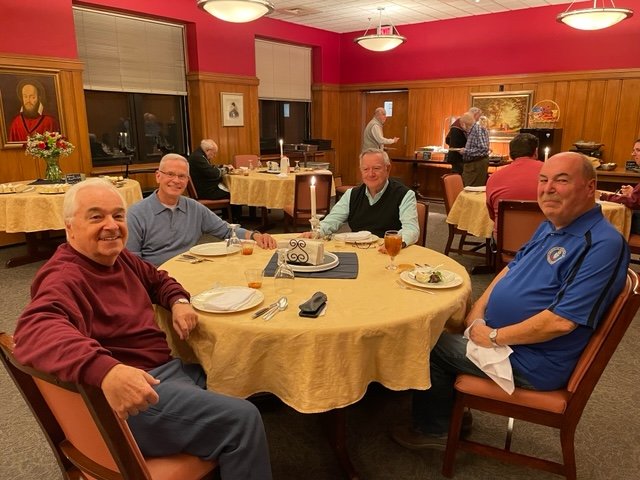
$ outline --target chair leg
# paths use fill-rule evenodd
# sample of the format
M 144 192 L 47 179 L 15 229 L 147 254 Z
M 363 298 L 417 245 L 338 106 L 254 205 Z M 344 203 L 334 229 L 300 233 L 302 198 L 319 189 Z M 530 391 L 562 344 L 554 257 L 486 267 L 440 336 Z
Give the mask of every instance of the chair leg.
M 446 447 L 443 460 L 442 472 L 443 476 L 449 478 L 453 477 L 455 457 L 458 446 L 462 424 L 462 420 L 465 408 L 464 403 L 464 395 L 459 392 L 456 392 L 456 397 L 452 411 Z
M 560 428 L 560 437 L 565 473 L 566 480 L 577 480 L 577 474 L 575 456 L 574 443 L 575 425 L 568 427 Z
M 451 249 L 451 247 L 454 237 L 453 229 L 451 225 L 449 225 L 449 234 L 445 248 L 444 253 L 444 255 L 448 256 Z
M 508 421 L 506 438 L 505 441 L 505 446 L 504 450 L 506 451 L 510 451 L 510 448 L 512 440 L 514 423 L 514 419 L 513 417 L 509 417 Z
M 458 245 L 458 249 L 459 253 L 463 251 L 464 250 L 463 248 L 466 242 L 466 233 L 462 233 L 461 235 L 460 233 L 460 237 Z

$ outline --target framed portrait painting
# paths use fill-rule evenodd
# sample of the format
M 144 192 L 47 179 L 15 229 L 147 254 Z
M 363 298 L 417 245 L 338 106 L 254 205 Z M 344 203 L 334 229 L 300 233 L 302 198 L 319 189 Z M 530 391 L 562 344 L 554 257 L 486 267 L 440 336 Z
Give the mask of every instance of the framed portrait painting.
M 496 142 L 508 142 L 518 133 L 521 128 L 527 128 L 528 116 L 532 103 L 533 91 L 513 91 L 509 92 L 471 93 L 471 107 L 479 107 L 488 120 L 490 140 Z
M 224 127 L 243 126 L 244 124 L 243 93 L 229 93 L 221 92 L 221 100 L 222 122 Z
M 42 133 L 46 131 L 54 131 L 64 133 L 58 72 L 22 69 L 0 69 L 0 126 L 3 148 L 20 147 L 25 144 L 28 136 L 34 133 Z

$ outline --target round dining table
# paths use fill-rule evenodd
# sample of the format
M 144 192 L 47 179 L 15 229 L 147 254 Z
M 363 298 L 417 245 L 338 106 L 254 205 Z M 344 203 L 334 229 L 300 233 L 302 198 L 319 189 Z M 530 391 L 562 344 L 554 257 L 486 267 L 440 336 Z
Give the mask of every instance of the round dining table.
M 191 359 L 200 362 L 207 374 L 208 389 L 239 397 L 246 397 L 259 392 L 271 392 L 300 413 L 317 413 L 345 407 L 361 399 L 370 383 L 377 382 L 392 390 L 425 389 L 430 388 L 429 353 L 447 323 L 454 329 L 462 324 L 471 292 L 471 281 L 465 268 L 450 258 L 432 250 L 414 245 L 402 250 L 395 260 L 406 268 L 413 268 L 414 264 L 426 264 L 458 274 L 462 283 L 452 288 L 426 289 L 434 294 L 400 288 L 398 271 L 387 270 L 388 256 L 377 251 L 375 243 L 369 248 L 358 248 L 350 244 L 337 246 L 331 241 L 325 243 L 325 251 L 357 255 L 358 270 L 356 279 L 332 278 L 294 278 L 294 292 L 288 295 L 288 308 L 267 321 L 252 317 L 253 312 L 276 301 L 280 295 L 276 292 L 273 277 L 265 277 L 260 291 L 264 296 L 263 303 L 247 310 L 229 313 L 209 313 L 198 310 L 199 322 L 187 341 L 194 355 Z M 193 296 L 215 286 L 246 286 L 244 271 L 251 268 L 265 268 L 275 251 L 256 248 L 251 256 L 238 254 L 216 257 L 197 263 L 183 262 L 178 256 L 159 267 L 178 280 Z M 316 318 L 300 318 L 298 306 L 319 290 L 328 296 L 326 313 Z M 189 360 L 191 353 L 173 331 L 169 312 L 159 308 L 158 321 L 165 332 L 174 353 Z M 291 235 L 275 235 L 276 239 L 291 238 Z
M 489 216 L 488 210 L 486 204 L 486 193 L 478 191 L 462 191 L 456 199 L 446 219 L 447 223 L 455 225 L 460 229 L 480 238 L 489 238 L 493 235 L 494 223 Z M 597 201 L 601 206 L 604 217 L 627 239 L 629 238 L 631 223 L 631 210 L 623 205 L 613 202 Z

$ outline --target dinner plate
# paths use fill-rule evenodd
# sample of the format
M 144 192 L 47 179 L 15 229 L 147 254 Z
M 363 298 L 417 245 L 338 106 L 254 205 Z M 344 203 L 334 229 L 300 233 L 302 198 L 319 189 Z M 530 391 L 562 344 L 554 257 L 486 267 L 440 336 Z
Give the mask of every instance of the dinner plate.
M 250 309 L 258 305 L 264 301 L 264 295 L 261 291 L 247 287 L 237 286 L 230 286 L 226 287 L 220 287 L 204 291 L 190 298 L 192 306 L 199 310 L 210 313 L 234 313 Z M 221 296 L 233 292 L 245 291 L 250 289 L 252 292 L 252 296 L 245 302 L 233 310 L 219 310 L 207 306 L 205 302 L 216 296 Z
M 379 237 L 369 232 L 364 231 L 362 232 L 347 232 L 335 234 L 333 238 L 339 241 L 343 241 L 346 243 L 361 243 L 365 244 L 368 243 L 372 243 L 380 239 Z M 354 237 L 354 233 L 361 233 L 364 235 Z
M 288 264 L 294 272 L 320 272 L 329 270 L 335 267 L 339 264 L 338 256 L 330 252 L 324 252 L 323 262 L 317 265 L 298 265 L 291 263 Z
M 238 252 L 242 248 L 239 246 L 228 249 L 225 241 L 220 242 L 207 243 L 198 245 L 191 248 L 189 252 L 196 255 L 209 256 L 222 256 Z
M 441 289 L 452 288 L 462 284 L 462 277 L 454 272 L 443 270 L 439 270 L 443 276 L 443 282 L 437 283 L 421 283 L 416 280 L 411 271 L 403 271 L 400 275 L 401 280 L 408 284 L 423 288 Z

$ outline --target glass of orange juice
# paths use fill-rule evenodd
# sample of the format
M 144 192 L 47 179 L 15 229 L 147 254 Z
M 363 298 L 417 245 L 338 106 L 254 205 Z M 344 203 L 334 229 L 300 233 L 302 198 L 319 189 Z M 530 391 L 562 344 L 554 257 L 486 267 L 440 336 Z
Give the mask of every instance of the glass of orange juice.
M 391 270 L 396 270 L 397 266 L 394 264 L 394 260 L 400 251 L 402 247 L 402 237 L 398 230 L 389 230 L 385 232 L 384 239 L 384 243 L 387 254 L 390 256 L 390 263 L 386 267 L 386 269 Z
M 264 270 L 260 269 L 245 269 L 245 275 L 247 282 L 248 287 L 257 289 L 261 288 L 263 280 L 264 274 Z

